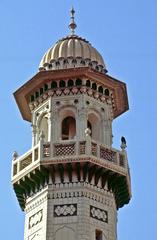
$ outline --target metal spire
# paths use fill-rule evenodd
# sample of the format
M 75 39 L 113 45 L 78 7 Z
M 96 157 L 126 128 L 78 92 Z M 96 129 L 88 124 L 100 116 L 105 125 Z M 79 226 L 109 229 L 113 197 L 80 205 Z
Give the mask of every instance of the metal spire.
M 72 7 L 70 11 L 71 17 L 71 21 L 69 25 L 69 27 L 71 31 L 71 35 L 74 35 L 75 33 L 75 29 L 77 26 L 74 20 L 74 16 L 75 12 L 74 8 Z

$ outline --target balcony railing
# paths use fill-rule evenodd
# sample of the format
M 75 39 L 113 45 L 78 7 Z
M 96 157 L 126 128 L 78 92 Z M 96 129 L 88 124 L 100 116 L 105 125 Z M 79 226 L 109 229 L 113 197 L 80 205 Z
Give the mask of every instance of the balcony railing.
M 57 142 L 58 143 L 44 142 L 40 141 L 38 145 L 37 145 L 29 151 L 20 157 L 16 158 L 18 159 L 13 159 L 12 166 L 12 177 L 14 178 L 17 174 L 21 174 L 28 170 L 29 173 L 29 170 L 41 162 L 48 160 L 50 162 L 57 159 L 83 156 L 96 158 L 104 161 L 113 165 L 113 166 L 116 165 L 124 169 L 128 170 L 128 166 L 126 153 L 125 151 L 121 151 L 111 148 L 106 147 L 105 145 L 99 144 L 96 142 L 87 139 L 87 141 L 74 141 L 70 140 Z

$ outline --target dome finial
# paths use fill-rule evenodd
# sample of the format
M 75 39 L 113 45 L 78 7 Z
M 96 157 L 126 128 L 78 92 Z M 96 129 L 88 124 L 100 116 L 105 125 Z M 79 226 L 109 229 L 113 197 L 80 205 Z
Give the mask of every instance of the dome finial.
M 69 25 L 69 27 L 71 31 L 71 35 L 74 35 L 75 31 L 75 29 L 77 26 L 74 20 L 74 16 L 75 12 L 74 8 L 72 7 L 70 11 L 71 15 L 71 21 Z

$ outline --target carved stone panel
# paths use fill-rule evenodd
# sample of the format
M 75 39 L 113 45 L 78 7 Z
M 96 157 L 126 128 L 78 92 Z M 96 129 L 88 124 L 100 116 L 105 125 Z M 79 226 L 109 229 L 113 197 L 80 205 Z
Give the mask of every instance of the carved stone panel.
M 28 240 L 42 240 L 41 235 L 41 229 L 39 230 L 35 233 L 34 233 L 30 236 L 29 236 Z
M 94 218 L 95 219 L 99 220 L 103 222 L 108 223 L 108 212 L 99 208 L 93 207 L 95 206 L 90 206 L 90 217 Z
M 43 213 L 41 209 L 40 211 L 39 211 L 33 215 L 29 218 L 29 229 L 35 226 L 42 221 L 43 215 Z
M 71 216 L 76 216 L 77 214 L 77 204 L 67 204 L 65 205 L 55 205 L 54 208 L 54 217 L 58 217 Z

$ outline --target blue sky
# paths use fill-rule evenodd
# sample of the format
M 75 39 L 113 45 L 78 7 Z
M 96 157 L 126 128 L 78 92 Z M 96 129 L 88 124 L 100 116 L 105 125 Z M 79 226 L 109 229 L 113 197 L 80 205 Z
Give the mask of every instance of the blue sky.
M 106 63 L 109 75 L 121 80 L 127 84 L 130 110 L 114 121 L 113 125 L 114 147 L 119 148 L 121 135 L 124 135 L 127 140 L 127 148 L 132 180 L 132 198 L 131 203 L 118 211 L 118 239 L 121 240 L 143 239 L 141 240 L 156 239 L 157 231 L 157 205 L 156 174 L 157 160 L 156 156 L 157 142 L 157 96 L 156 92 L 157 86 L 156 74 L 157 64 L 157 2 L 154 0 L 112 0 L 108 1 L 102 0 L 93 1 L 89 0 L 50 0 L 44 1 L 38 0 L 16 1 L 0 0 L 0 67 L 1 71 L 0 90 L 1 88 L 0 101 L 1 116 L 0 119 L 0 174 L 1 178 L 0 185 L 1 192 L 0 203 L 0 233 L 1 239 L 9 240 L 10 239 L 14 240 L 23 239 L 24 214 L 19 207 L 10 182 L 12 153 L 15 149 L 20 155 L 31 147 L 31 131 L 30 124 L 22 119 L 12 94 L 17 89 L 33 76 L 37 72 L 39 63 L 45 51 L 59 39 L 67 35 L 69 32 L 68 26 L 69 22 L 69 10 L 73 4 L 76 11 L 77 34 L 84 37 L 91 42 L 94 47 L 97 48 L 102 55 Z

